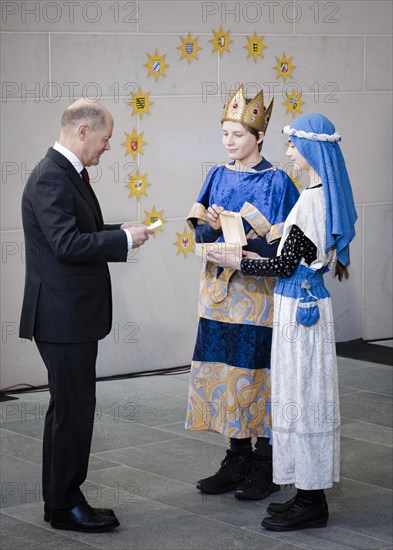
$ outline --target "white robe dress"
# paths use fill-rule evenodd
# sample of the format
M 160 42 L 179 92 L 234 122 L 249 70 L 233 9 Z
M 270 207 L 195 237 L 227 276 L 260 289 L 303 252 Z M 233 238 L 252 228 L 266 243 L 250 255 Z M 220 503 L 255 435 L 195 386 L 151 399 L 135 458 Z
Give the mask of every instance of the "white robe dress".
M 305 190 L 287 218 L 278 253 L 279 254 L 294 224 L 317 248 L 317 258 L 309 266 L 302 260 L 291 277 L 278 279 L 274 296 L 274 308 L 271 377 L 272 388 L 273 478 L 276 484 L 294 484 L 299 489 L 312 490 L 329 488 L 339 480 L 340 446 L 340 417 L 334 327 L 330 296 L 323 283 L 323 274 L 335 261 L 335 253 L 326 254 L 326 213 L 323 189 L 319 187 Z M 310 286 L 309 291 L 317 297 L 320 316 L 318 322 L 310 327 L 299 324 L 295 318 L 300 297 L 308 295 L 302 285 L 306 280 Z

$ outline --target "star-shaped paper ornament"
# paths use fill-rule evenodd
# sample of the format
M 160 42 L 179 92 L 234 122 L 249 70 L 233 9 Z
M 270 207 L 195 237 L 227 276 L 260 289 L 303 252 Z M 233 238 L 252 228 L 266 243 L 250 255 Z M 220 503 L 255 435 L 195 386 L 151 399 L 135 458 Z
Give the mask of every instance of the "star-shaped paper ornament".
M 244 48 L 248 50 L 248 54 L 247 59 L 253 57 L 255 63 L 258 57 L 264 57 L 263 51 L 267 46 L 263 44 L 264 36 L 258 36 L 255 31 L 253 37 L 247 36 L 248 43 Z
M 186 259 L 188 252 L 194 253 L 194 245 L 195 243 L 192 232 L 188 232 L 186 227 L 182 233 L 176 232 L 178 239 L 173 245 L 178 247 L 177 255 L 183 253 Z
M 293 78 L 292 72 L 291 71 L 296 67 L 293 65 L 291 63 L 293 57 L 286 58 L 285 52 L 282 57 L 283 58 L 280 58 L 276 56 L 277 64 L 277 65 L 273 67 L 277 72 L 276 79 L 282 77 L 284 82 L 286 82 L 286 78 L 288 77 L 292 77 Z
M 281 103 L 287 107 L 286 114 L 291 113 L 293 118 L 295 118 L 297 113 L 302 114 L 301 106 L 305 102 L 301 100 L 302 92 L 297 93 L 294 87 L 290 93 L 286 90 L 286 97 L 287 97 L 286 101 Z
M 132 116 L 136 114 L 142 119 L 144 113 L 150 114 L 149 105 L 154 104 L 149 99 L 150 92 L 143 93 L 141 87 L 139 87 L 138 92 L 132 93 L 131 95 L 133 99 L 131 102 L 128 102 L 128 105 L 132 106 L 133 108 Z
M 153 208 L 150 212 L 145 210 L 146 218 L 147 219 L 142 222 L 146 225 L 149 226 L 159 220 L 163 223 L 162 224 L 166 223 L 166 221 L 163 217 L 163 210 L 159 211 L 156 210 L 155 206 L 153 206 Z M 162 225 L 153 230 L 154 231 L 153 236 L 155 236 L 157 231 L 163 232 L 163 227 Z
M 140 200 L 141 195 L 147 196 L 146 188 L 152 185 L 146 181 L 147 174 L 141 175 L 139 169 L 135 175 L 129 175 L 130 183 L 125 186 L 130 189 L 129 197 L 136 196 L 137 200 Z
M 153 75 L 157 83 L 157 81 L 159 76 L 166 76 L 165 72 L 165 68 L 170 67 L 164 60 L 167 54 L 159 55 L 157 48 L 153 56 L 151 56 L 148 52 L 147 55 L 149 59 L 148 63 L 143 65 L 149 69 L 148 76 Z
M 202 48 L 196 44 L 197 40 L 198 42 L 199 37 L 192 38 L 190 33 L 188 33 L 187 37 L 180 36 L 182 43 L 178 48 L 182 54 L 180 60 L 186 57 L 189 65 L 192 58 L 198 59 L 197 51 Z
M 125 155 L 132 153 L 134 160 L 138 154 L 136 153 L 144 154 L 142 147 L 148 143 L 142 140 L 143 132 L 138 135 L 134 127 L 131 135 L 126 132 L 125 133 L 127 140 L 121 144 L 126 147 Z
M 214 45 L 212 53 L 218 51 L 221 57 L 224 51 L 229 52 L 229 44 L 234 41 L 229 38 L 230 30 L 224 31 L 221 24 L 219 31 L 212 30 L 214 37 L 208 41 Z

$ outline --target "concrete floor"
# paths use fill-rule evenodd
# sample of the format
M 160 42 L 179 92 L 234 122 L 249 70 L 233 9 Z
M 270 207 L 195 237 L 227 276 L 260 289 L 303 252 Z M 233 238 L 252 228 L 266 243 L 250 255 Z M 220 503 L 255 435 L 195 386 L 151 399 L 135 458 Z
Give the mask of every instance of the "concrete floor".
M 224 438 L 216 434 L 184 431 L 184 420 L 187 402 L 188 374 L 159 376 L 97 383 L 97 410 L 89 474 L 84 490 L 91 505 L 114 508 L 121 524 L 119 528 L 109 533 L 89 534 L 54 530 L 43 519 L 43 504 L 41 494 L 41 443 L 45 410 L 48 400 L 48 392 L 22 394 L 18 400 L 1 403 L 1 549 L 38 549 L 194 549 L 215 550 L 226 548 L 283 550 L 296 549 L 392 549 L 392 367 L 339 358 L 342 425 L 341 482 L 327 492 L 330 514 L 328 526 L 323 529 L 310 529 L 289 533 L 275 533 L 264 530 L 260 525 L 269 502 L 291 498 L 294 489 L 287 488 L 260 502 L 237 501 L 231 493 L 219 496 L 205 496 L 195 489 L 195 481 L 215 472 L 224 456 L 227 444 Z

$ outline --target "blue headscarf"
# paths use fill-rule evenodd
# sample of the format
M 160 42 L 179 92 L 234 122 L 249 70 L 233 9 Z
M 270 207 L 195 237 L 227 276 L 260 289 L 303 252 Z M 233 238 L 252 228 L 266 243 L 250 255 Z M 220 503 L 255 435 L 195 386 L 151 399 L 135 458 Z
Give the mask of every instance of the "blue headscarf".
M 333 247 L 336 248 L 337 258 L 342 265 L 349 265 L 349 244 L 355 236 L 355 230 L 354 225 L 357 218 L 351 186 L 342 152 L 338 143 L 342 138 L 335 133 L 335 127 L 327 118 L 320 114 L 307 114 L 294 121 L 291 127 L 285 127 L 283 131 L 289 135 L 289 139 L 316 172 L 322 180 L 326 206 L 326 231 L 327 235 L 326 242 L 327 251 Z

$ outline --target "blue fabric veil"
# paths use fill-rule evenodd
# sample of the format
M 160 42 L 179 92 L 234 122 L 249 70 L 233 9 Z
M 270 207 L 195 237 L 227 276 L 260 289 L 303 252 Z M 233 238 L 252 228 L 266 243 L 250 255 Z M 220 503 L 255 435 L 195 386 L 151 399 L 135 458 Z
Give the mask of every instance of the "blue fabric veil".
M 342 152 L 338 143 L 289 135 L 290 140 L 321 178 L 323 183 L 323 188 L 326 205 L 326 227 L 327 237 L 326 244 L 327 250 L 335 246 L 338 259 L 343 266 L 349 264 L 349 244 L 355 235 L 354 225 L 357 218 L 351 186 Z M 326 134 L 331 135 L 335 133 L 335 127 L 327 118 L 320 114 L 308 114 L 300 117 L 291 125 L 291 129 L 318 134 Z

